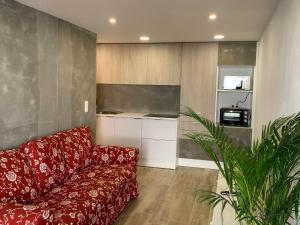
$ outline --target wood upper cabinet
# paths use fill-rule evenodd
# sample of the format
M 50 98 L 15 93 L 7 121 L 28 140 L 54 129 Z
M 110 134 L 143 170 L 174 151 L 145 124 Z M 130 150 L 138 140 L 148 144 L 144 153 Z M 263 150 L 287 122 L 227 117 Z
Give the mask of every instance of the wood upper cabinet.
M 97 83 L 116 84 L 142 84 L 146 78 L 147 53 L 145 45 L 141 44 L 97 44 Z
M 182 44 L 174 44 L 149 44 L 147 48 L 148 61 L 147 66 L 147 73 L 146 84 L 172 85 L 180 85 L 181 65 L 181 54 Z
M 218 57 L 218 43 L 184 43 L 182 51 L 182 65 L 181 88 L 181 105 L 190 107 L 198 113 L 206 117 L 211 120 L 214 120 L 215 114 L 216 88 Z M 197 130 L 201 130 L 201 127 L 185 117 L 181 117 L 180 120 L 181 134 L 182 134 L 188 131 Z
M 218 64 L 221 65 L 246 65 L 255 66 L 256 64 L 256 56 L 257 42 L 221 42 L 219 45 L 219 55 Z
M 121 70 L 120 74 L 121 77 L 119 81 L 123 84 L 143 84 L 146 78 L 147 53 L 146 44 L 123 44 L 122 46 L 121 44 L 122 51 L 121 60 Z
M 119 80 L 120 80 L 121 70 L 121 64 L 122 56 L 121 51 L 122 53 L 122 49 L 119 45 L 111 44 L 104 45 L 100 44 L 102 45 L 97 45 L 97 58 L 96 56 L 97 63 L 96 67 L 97 77 L 97 83 L 114 83 Z
M 169 85 L 180 85 L 181 53 L 181 44 L 97 44 L 97 83 L 118 84 L 136 84 Z

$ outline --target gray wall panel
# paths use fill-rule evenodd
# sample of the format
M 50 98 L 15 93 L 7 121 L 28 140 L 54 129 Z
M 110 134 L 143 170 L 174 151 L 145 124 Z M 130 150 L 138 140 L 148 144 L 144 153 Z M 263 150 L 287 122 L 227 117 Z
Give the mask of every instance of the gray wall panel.
M 12 147 L 17 147 L 26 140 L 49 134 L 83 124 L 89 125 L 95 134 L 96 89 L 95 72 L 95 61 L 96 35 L 76 26 L 11 0 L 0 0 L 0 118 L 0 149 Z M 84 100 L 89 100 L 89 113 L 84 113 Z

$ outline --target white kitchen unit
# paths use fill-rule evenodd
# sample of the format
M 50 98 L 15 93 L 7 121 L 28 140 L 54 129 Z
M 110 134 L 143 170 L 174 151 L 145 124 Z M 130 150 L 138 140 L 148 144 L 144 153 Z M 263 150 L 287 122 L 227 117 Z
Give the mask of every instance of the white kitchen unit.
M 177 159 L 177 135 L 178 131 L 177 126 L 177 120 L 165 120 L 161 118 L 157 119 L 145 118 L 142 122 L 142 141 L 141 158 L 139 162 L 141 165 L 153 167 L 167 168 L 176 169 Z
M 114 139 L 115 137 L 115 118 L 111 116 L 106 116 L 104 117 L 97 117 L 96 122 L 96 144 L 99 145 L 114 145 L 115 141 Z
M 115 120 L 115 140 L 114 144 L 117 146 L 136 147 L 140 149 L 141 147 L 141 141 L 142 123 L 142 119 L 140 118 L 124 118 L 116 117 Z
M 178 118 L 159 118 L 145 117 L 144 114 L 134 114 L 122 113 L 115 115 L 109 115 L 97 114 L 97 144 L 108 145 L 113 145 L 139 148 L 140 152 L 139 161 L 139 165 L 144 166 L 164 168 L 172 169 L 176 169 L 177 159 L 177 147 L 178 125 Z

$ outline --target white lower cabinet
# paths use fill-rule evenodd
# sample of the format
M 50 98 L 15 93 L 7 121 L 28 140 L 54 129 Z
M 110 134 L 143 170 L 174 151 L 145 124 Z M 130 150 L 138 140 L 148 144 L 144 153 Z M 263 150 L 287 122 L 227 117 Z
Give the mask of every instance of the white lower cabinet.
M 157 140 L 151 139 L 142 139 L 142 145 L 141 154 L 142 156 L 139 163 L 144 166 L 154 167 L 165 168 L 176 169 L 176 164 L 177 160 L 176 151 L 177 145 L 176 141 Z
M 140 149 L 141 149 L 141 140 L 142 124 L 142 120 L 138 118 L 115 118 L 115 145 L 117 146 L 136 147 Z
M 97 117 L 96 122 L 96 144 L 99 145 L 114 145 L 115 141 L 115 118 L 106 116 L 107 117 Z
M 177 138 L 177 120 L 173 120 L 155 119 L 150 119 L 146 118 L 148 119 L 143 119 L 142 124 L 143 129 L 142 130 L 142 137 L 144 138 L 148 138 L 160 140 L 176 140 Z
M 106 116 L 97 116 L 97 144 L 106 145 L 112 145 L 128 147 L 136 147 L 140 149 L 139 165 L 153 167 L 176 169 L 177 159 L 177 132 L 178 134 L 177 123 L 178 123 L 176 119 L 167 119 L 135 118 L 128 117 Z

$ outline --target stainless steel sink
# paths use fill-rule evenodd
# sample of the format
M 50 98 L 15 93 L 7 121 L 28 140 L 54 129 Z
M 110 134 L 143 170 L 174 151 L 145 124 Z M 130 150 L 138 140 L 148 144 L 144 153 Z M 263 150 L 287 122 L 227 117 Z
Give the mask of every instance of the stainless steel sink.
M 121 111 L 103 111 L 99 113 L 102 114 L 112 114 L 116 115 L 122 113 Z
M 160 118 L 158 117 L 163 118 L 177 118 L 180 116 L 177 114 L 161 114 L 155 113 L 152 113 L 144 115 L 144 117 L 156 117 Z

